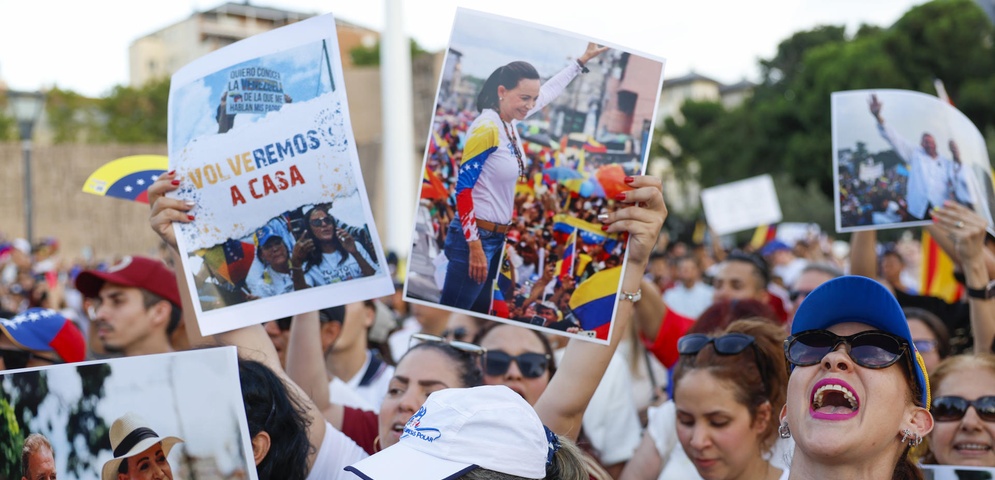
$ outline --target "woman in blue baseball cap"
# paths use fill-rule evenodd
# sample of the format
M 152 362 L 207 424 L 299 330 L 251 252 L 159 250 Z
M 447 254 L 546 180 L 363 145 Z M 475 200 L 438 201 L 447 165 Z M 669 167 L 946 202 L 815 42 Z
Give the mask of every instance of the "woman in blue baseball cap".
M 790 479 L 857 478 L 922 479 L 922 472 L 908 457 L 909 448 L 920 443 L 933 428 L 933 419 L 928 410 L 930 394 L 922 358 L 915 349 L 907 321 L 897 301 L 883 285 L 866 277 L 843 276 L 825 283 L 809 294 L 796 313 L 790 334 L 784 345 L 787 360 L 793 369 L 788 382 L 787 401 L 781 412 L 779 432 L 782 437 L 792 437 L 796 444 L 790 470 Z

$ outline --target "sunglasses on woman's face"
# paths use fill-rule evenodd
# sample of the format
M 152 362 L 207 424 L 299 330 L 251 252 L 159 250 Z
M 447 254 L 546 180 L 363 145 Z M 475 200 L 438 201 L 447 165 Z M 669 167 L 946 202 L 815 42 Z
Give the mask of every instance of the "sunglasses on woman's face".
M 335 224 L 334 222 L 334 218 L 329 216 L 329 217 L 312 218 L 309 222 L 312 227 L 331 226 Z
M 53 358 L 28 351 L 11 349 L 0 349 L 0 357 L 3 360 L 5 369 L 15 369 L 26 368 L 29 362 L 34 359 L 42 360 L 54 364 L 64 363 Z
M 866 331 L 847 336 L 840 336 L 826 330 L 810 330 L 788 337 L 783 344 L 787 361 L 796 366 L 809 366 L 819 364 L 825 356 L 843 344 L 849 356 L 857 365 L 867 368 L 878 369 L 887 367 L 897 362 L 908 348 L 908 344 L 899 337 L 880 331 Z
M 483 354 L 484 373 L 491 376 L 499 376 L 507 373 L 513 360 L 517 365 L 519 370 L 524 377 L 529 378 L 537 378 L 543 375 L 547 370 L 550 358 L 549 354 L 544 354 L 529 352 L 514 356 L 500 350 L 488 350 Z
M 730 333 L 717 337 L 713 337 L 703 334 L 689 334 L 682 337 L 678 340 L 678 352 L 682 355 L 697 355 L 704 347 L 713 343 L 716 353 L 723 355 L 732 355 L 739 354 L 755 342 L 755 338 L 749 335 L 740 333 Z
M 984 396 L 972 401 L 966 399 L 958 396 L 943 396 L 933 399 L 931 410 L 930 412 L 936 421 L 947 422 L 959 421 L 965 416 L 969 407 L 974 407 L 977 414 L 980 419 L 986 422 L 995 422 L 995 396 Z

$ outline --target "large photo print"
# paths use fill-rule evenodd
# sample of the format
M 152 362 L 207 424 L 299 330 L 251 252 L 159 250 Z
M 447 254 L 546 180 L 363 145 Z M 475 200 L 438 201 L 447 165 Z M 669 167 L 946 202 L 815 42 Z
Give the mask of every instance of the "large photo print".
M 59 365 L 37 369 L 0 372 L 0 418 L 4 419 L 0 433 L 0 478 L 22 478 L 31 466 L 30 478 L 89 479 L 118 480 L 123 471 L 125 478 L 212 479 L 236 479 L 257 478 L 239 380 L 239 369 L 235 346 L 176 353 L 123 358 L 104 361 Z
M 616 209 L 614 198 L 626 189 L 625 177 L 643 172 L 663 73 L 664 61 L 573 34 L 516 20 L 464 9 L 458 9 L 440 81 L 424 164 L 404 296 L 413 301 L 556 333 L 606 341 L 609 334 L 625 256 L 626 238 L 603 232 L 598 217 Z
M 180 70 L 172 79 L 169 107 L 169 165 L 183 179 L 176 196 L 194 205 L 192 223 L 175 225 L 184 270 L 205 335 L 308 311 L 388 294 L 393 288 L 364 186 L 348 112 L 333 18 L 327 14 L 253 37 L 205 56 Z
M 947 201 L 955 201 L 968 206 L 986 218 L 992 231 L 995 196 L 987 148 L 983 136 L 964 114 L 937 97 L 917 92 L 885 89 L 838 92 L 832 94 L 832 117 L 837 232 L 927 225 L 931 222 L 931 211 Z

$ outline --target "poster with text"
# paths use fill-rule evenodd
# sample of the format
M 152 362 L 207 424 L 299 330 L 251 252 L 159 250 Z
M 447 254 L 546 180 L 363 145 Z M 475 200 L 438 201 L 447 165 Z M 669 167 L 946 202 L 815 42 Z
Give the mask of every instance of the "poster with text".
M 708 226 L 718 235 L 724 235 L 764 225 L 768 225 L 780 222 L 782 218 L 782 213 L 772 178 L 768 174 L 759 176 L 704 189 L 701 193 L 702 205 Z
M 614 197 L 628 189 L 623 178 L 644 172 L 663 73 L 664 60 L 584 36 L 518 20 L 460 8 L 457 12 L 441 75 L 421 175 L 421 185 L 405 284 L 405 297 L 411 301 L 553 333 L 606 342 L 610 335 L 626 251 L 625 237 L 603 232 L 597 216 L 618 208 Z
M 192 223 L 174 225 L 184 271 L 204 335 L 326 307 L 382 296 L 394 290 L 365 189 L 349 116 L 334 19 L 326 14 L 252 37 L 207 55 L 182 68 L 172 78 L 169 102 L 168 160 L 183 181 L 175 196 L 194 204 Z
M 931 210 L 950 200 L 969 206 L 989 221 L 989 231 L 994 231 L 995 192 L 985 139 L 970 120 L 952 105 L 934 96 L 912 91 L 882 89 L 836 92 L 832 94 L 833 169 L 835 184 L 836 228 L 838 232 L 918 226 L 931 224 Z
M 158 355 L 150 355 L 0 372 L 0 414 L 4 427 L 0 429 L 0 469 L 0 478 L 22 478 L 21 451 L 27 445 L 28 461 L 42 471 L 31 471 L 31 478 L 90 479 L 109 478 L 101 472 L 107 471 L 116 479 L 119 464 L 132 457 L 138 467 L 149 462 L 142 458 L 163 458 L 158 463 L 160 470 L 171 472 L 171 479 L 257 479 L 239 379 L 236 347 L 222 347 Z

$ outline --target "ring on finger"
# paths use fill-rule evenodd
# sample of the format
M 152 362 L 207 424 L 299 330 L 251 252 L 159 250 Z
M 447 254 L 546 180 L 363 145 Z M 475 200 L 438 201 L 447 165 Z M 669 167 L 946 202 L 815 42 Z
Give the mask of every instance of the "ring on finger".
M 964 227 L 964 222 L 960 220 L 959 220 L 955 223 L 955 227 L 959 229 Z

